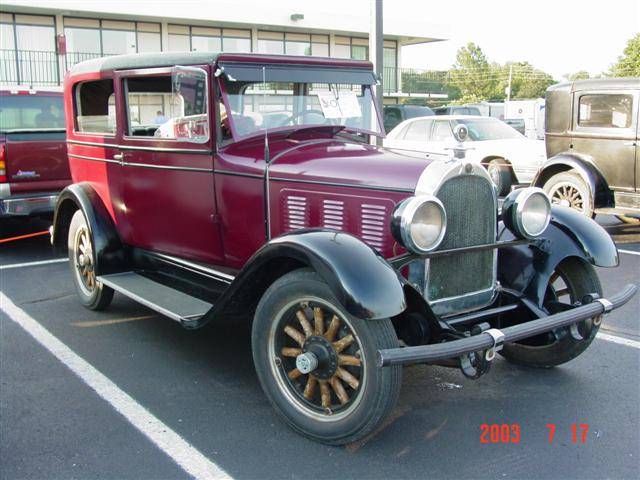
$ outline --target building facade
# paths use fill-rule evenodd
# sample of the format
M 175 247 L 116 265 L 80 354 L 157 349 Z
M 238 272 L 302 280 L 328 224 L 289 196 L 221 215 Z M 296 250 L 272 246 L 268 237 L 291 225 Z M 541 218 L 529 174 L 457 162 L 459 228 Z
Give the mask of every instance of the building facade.
M 0 84 L 41 86 L 61 84 L 65 72 L 76 63 L 96 57 L 130 53 L 169 51 L 256 52 L 264 53 L 323 56 L 343 58 L 368 59 L 369 2 L 357 2 L 356 8 L 341 10 L 339 16 L 310 6 L 311 2 L 279 1 L 272 9 L 265 8 L 263 3 L 244 1 L 189 2 L 172 5 L 167 2 L 85 2 L 81 4 L 70 1 L 7 1 L 0 6 Z M 411 94 L 403 91 L 400 64 L 402 46 L 444 40 L 446 30 L 440 26 L 385 16 L 383 93 L 390 100 Z M 155 4 L 159 11 L 157 16 L 149 12 Z M 196 16 L 189 4 L 199 6 Z

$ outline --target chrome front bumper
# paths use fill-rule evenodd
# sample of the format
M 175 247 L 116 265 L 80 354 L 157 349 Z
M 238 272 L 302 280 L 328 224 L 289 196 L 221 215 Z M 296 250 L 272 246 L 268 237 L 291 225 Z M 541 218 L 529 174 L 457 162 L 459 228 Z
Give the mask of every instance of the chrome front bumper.
M 469 337 L 437 344 L 378 350 L 378 366 L 383 367 L 394 365 L 404 365 L 420 363 L 428 363 L 446 359 L 456 358 L 475 352 L 488 351 L 496 348 L 497 344 L 496 335 L 500 337 L 501 342 L 514 342 L 562 327 L 566 327 L 584 320 L 600 316 L 624 305 L 635 295 L 638 289 L 637 285 L 629 284 L 620 292 L 609 299 L 601 298 L 574 308 L 541 318 L 499 330 L 493 329 Z
M 53 212 L 58 194 L 56 191 L 55 193 L 18 195 L 0 199 L 0 216 L 26 216 L 39 213 L 48 213 Z

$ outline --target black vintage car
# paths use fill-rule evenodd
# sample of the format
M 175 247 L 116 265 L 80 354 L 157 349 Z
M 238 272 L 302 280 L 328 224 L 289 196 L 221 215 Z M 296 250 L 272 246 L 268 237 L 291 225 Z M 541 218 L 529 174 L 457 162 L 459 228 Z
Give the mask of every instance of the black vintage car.
M 640 78 L 620 78 L 616 79 L 593 79 L 555 85 L 548 89 L 546 97 L 546 112 L 545 131 L 547 161 L 541 168 L 533 182 L 534 186 L 542 187 L 549 195 L 553 203 L 570 207 L 590 217 L 597 213 L 618 215 L 623 221 L 640 223 L 640 153 L 638 145 Z

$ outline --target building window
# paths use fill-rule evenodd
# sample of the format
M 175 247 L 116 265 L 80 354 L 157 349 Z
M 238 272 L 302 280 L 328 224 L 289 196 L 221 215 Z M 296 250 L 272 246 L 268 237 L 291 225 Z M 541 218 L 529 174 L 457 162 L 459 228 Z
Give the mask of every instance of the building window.
M 68 68 L 81 61 L 96 57 L 130 53 L 157 52 L 162 51 L 161 38 L 161 24 L 145 22 L 104 20 L 70 17 L 64 17 L 64 30 L 66 39 L 67 51 L 66 59 Z
M 362 38 L 339 36 L 335 36 L 335 48 L 332 56 L 339 58 L 347 58 L 359 60 L 367 60 L 369 57 L 368 39 Z M 383 87 L 385 91 L 397 91 L 397 42 L 392 40 L 384 40 L 383 53 Z
M 45 16 L 0 13 L 0 83 L 11 84 L 54 85 L 59 83 L 59 76 L 55 43 L 55 17 Z
M 169 46 L 168 51 L 190 51 L 229 52 L 251 52 L 251 34 L 250 30 L 233 29 L 210 27 L 204 27 L 170 24 L 168 27 Z
M 264 31 L 258 31 L 258 52 L 263 53 L 274 54 L 326 56 L 329 56 L 329 40 L 327 35 L 316 35 L 292 33 Z

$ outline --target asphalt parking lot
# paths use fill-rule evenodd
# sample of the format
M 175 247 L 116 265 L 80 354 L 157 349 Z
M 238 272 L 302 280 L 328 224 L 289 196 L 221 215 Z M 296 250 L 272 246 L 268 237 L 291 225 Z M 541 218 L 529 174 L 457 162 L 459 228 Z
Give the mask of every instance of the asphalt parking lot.
M 160 430 L 168 428 L 200 455 L 232 477 L 240 479 L 323 478 L 494 478 L 640 478 L 640 296 L 605 318 L 600 335 L 584 355 L 561 367 L 543 371 L 516 367 L 498 358 L 490 373 L 476 382 L 466 379 L 456 370 L 424 366 L 406 367 L 400 401 L 388 422 L 367 440 L 344 447 L 325 447 L 298 436 L 281 423 L 263 395 L 252 365 L 248 326 L 226 322 L 210 325 L 199 331 L 189 331 L 118 294 L 109 310 L 93 313 L 78 305 L 66 262 L 28 264 L 59 258 L 50 249 L 46 235 L 0 244 L 0 288 L 10 301 L 116 386 L 103 395 L 124 392 L 140 409 L 137 419 L 159 419 Z M 132 425 L 129 417 L 116 409 L 2 311 L 0 335 L 0 478 L 125 478 L 150 479 L 190 477 L 166 452 L 171 446 L 159 447 Z M 600 219 L 623 250 L 620 268 L 599 270 L 606 295 L 620 289 L 625 283 L 640 283 L 640 227 L 630 227 L 605 217 Z M 480 442 L 481 424 L 518 424 L 522 435 L 518 444 L 485 444 Z M 46 229 L 46 223 L 4 224 L 2 237 Z M 571 424 L 588 424 L 588 431 L 582 443 L 581 429 L 574 444 Z M 556 424 L 555 436 L 550 444 L 548 424 Z

